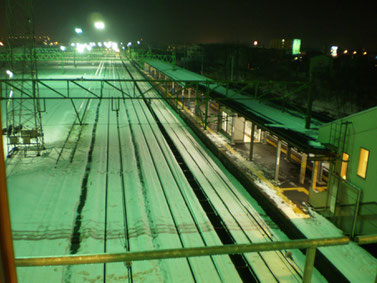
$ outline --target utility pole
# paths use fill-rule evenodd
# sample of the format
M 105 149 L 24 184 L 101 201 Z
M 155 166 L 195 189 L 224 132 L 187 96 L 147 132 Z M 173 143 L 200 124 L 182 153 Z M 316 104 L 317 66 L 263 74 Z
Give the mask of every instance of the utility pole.
M 305 127 L 306 129 L 310 129 L 311 120 L 312 114 L 313 94 L 313 76 L 314 62 L 311 58 L 309 66 L 309 89 L 307 101 L 306 117 L 305 122 Z
M 234 55 L 232 55 L 231 58 L 231 73 L 230 80 L 233 81 L 234 71 Z
M 24 154 L 28 151 L 36 152 L 38 156 L 44 148 L 44 142 L 39 95 L 37 64 L 35 44 L 35 29 L 33 0 L 20 0 L 18 1 L 6 0 L 6 13 L 7 31 L 6 44 L 7 50 L 10 55 L 8 62 L 8 69 L 13 76 L 9 76 L 9 82 L 5 92 L 8 97 L 6 113 L 7 119 L 6 123 L 8 154 L 18 150 L 23 150 Z M 20 55 L 21 61 L 14 60 L 14 55 Z M 28 81 L 15 81 L 15 79 L 25 79 Z

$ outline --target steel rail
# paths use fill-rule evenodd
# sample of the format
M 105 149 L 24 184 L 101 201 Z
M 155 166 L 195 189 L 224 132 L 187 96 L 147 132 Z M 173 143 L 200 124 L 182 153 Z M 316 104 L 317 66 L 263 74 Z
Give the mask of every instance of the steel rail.
M 146 144 L 151 157 L 153 163 L 156 169 L 156 173 L 158 177 L 162 193 L 163 196 L 168 208 L 173 222 L 175 227 L 176 232 L 182 247 L 185 247 L 185 242 L 182 234 L 179 228 L 177 217 L 173 211 L 174 204 L 167 194 L 166 189 L 162 180 L 161 172 L 157 168 L 159 163 L 153 153 L 155 149 L 151 145 L 143 127 L 141 127 L 141 131 L 146 141 Z M 166 157 L 162 148 L 161 142 L 157 136 L 150 119 L 148 119 L 148 114 L 149 110 L 146 102 L 137 101 L 141 107 L 141 111 L 136 112 L 136 116 L 138 121 L 140 125 L 142 125 L 141 120 L 143 115 L 147 121 L 153 136 L 158 147 L 163 154 L 166 164 L 170 171 L 173 180 L 179 190 L 181 190 L 180 186 L 178 182 L 169 162 Z M 196 275 L 194 271 L 193 263 L 188 259 L 187 260 L 188 266 L 195 281 L 197 280 Z M 125 63 L 123 65 L 131 77 L 133 78 L 132 74 L 128 67 L 127 67 Z M 139 93 L 141 93 L 140 87 L 136 83 L 136 87 Z M 135 106 L 136 101 L 131 103 Z M 193 221 L 196 226 L 195 220 L 193 220 Z M 197 230 L 198 234 L 201 233 Z M 152 114 L 149 114 L 154 118 Z
M 122 136 L 120 131 L 121 127 L 119 121 L 119 115 L 120 105 L 115 109 L 111 109 L 116 112 L 116 124 L 118 140 L 119 157 L 120 173 L 121 186 L 123 214 L 123 222 L 124 234 L 125 240 L 124 247 L 129 253 L 131 248 L 129 229 L 129 223 L 128 216 L 130 215 L 127 211 L 127 207 L 126 203 L 127 201 L 126 190 L 124 170 L 124 161 L 123 163 L 124 157 L 122 147 L 121 138 Z M 128 282 L 131 283 L 133 282 L 134 278 L 132 265 L 128 263 L 126 265 L 128 272 Z M 123 92 L 121 82 L 119 82 L 120 88 Z M 113 74 L 115 77 L 115 65 L 113 70 Z

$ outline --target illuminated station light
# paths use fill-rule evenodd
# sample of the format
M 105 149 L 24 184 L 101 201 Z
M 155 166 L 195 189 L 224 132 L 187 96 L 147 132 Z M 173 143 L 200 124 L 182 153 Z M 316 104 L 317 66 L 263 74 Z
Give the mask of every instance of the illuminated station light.
M 85 45 L 83 44 L 77 44 L 76 50 L 78 51 L 76 52 L 83 53 L 85 49 Z
M 81 28 L 75 28 L 75 32 L 78 34 L 82 34 L 83 32 Z
M 255 46 L 259 45 L 258 44 L 258 41 L 254 41 L 253 44 Z
M 95 22 L 95 24 L 94 24 L 96 29 L 102 30 L 106 27 L 105 26 L 104 22 Z
M 60 50 L 63 51 L 67 50 L 66 49 L 66 47 L 64 46 L 60 46 Z
M 4 43 L 0 41 L 0 46 L 4 46 Z
M 348 54 L 348 50 L 344 50 L 343 54 L 344 52 L 344 54 Z

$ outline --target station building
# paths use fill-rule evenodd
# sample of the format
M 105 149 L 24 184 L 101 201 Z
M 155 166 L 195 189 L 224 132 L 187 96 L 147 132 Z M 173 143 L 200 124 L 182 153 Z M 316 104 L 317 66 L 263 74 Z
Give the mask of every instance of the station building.
M 354 235 L 358 235 L 373 234 L 377 233 L 377 142 L 377 106 L 370 109 L 351 115 L 324 125 L 320 126 L 318 140 L 329 148 L 333 152 L 329 173 L 328 189 L 320 193 L 310 193 L 309 200 L 313 206 L 323 210 L 324 214 L 331 219 L 340 228 L 347 233 Z

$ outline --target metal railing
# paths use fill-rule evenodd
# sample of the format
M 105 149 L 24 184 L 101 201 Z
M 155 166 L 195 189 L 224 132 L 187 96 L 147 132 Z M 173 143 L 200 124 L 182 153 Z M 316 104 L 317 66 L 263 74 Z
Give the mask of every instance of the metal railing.
M 189 257 L 234 254 L 239 254 L 253 252 L 271 251 L 293 249 L 306 249 L 306 259 L 303 277 L 303 282 L 311 282 L 312 272 L 313 273 L 316 250 L 319 247 L 339 245 L 347 245 L 351 240 L 347 237 L 339 237 L 337 238 L 301 239 L 288 241 L 247 244 L 229 245 L 206 247 L 202 247 L 158 250 L 134 252 L 85 255 L 75 255 L 51 257 L 16 258 L 15 263 L 17 267 L 36 266 L 71 265 L 86 264 L 93 264 L 106 263 L 123 262 L 130 264 L 135 261 L 153 260 L 160 259 L 184 258 Z
M 364 235 L 355 237 L 355 241 L 359 244 L 361 245 L 368 244 L 376 244 L 377 242 L 377 234 L 373 234 L 375 235 Z

